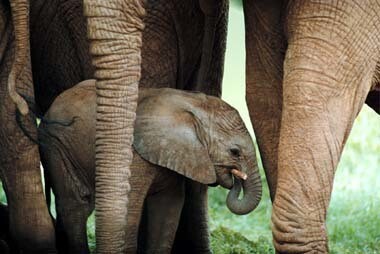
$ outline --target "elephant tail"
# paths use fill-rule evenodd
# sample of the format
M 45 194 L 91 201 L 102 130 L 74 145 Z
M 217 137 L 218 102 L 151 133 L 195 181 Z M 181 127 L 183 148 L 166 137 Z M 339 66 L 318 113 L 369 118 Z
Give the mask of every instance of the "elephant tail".
M 10 1 L 11 7 L 12 18 L 14 27 L 15 41 L 15 57 L 8 79 L 8 89 L 9 95 L 14 103 L 15 103 L 18 110 L 22 115 L 27 115 L 29 111 L 28 105 L 26 101 L 16 90 L 16 81 L 18 77 L 24 68 L 29 64 L 29 60 L 28 56 L 29 52 L 29 2 L 26 0 L 20 1 Z

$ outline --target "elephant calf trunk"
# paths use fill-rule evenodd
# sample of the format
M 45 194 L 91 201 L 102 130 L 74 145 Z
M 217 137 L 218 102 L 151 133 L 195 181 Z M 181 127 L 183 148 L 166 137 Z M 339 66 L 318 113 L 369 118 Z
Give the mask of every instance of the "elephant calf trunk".
M 255 209 L 260 202 L 262 189 L 261 179 L 257 169 L 257 173 L 252 173 L 247 176 L 246 174 L 240 171 L 238 173 L 235 171 L 231 172 L 234 176 L 234 182 L 233 187 L 228 194 L 226 202 L 227 206 L 230 210 L 232 212 L 239 215 L 243 215 L 247 214 Z M 240 200 L 239 197 L 242 188 L 243 186 L 243 191 L 244 195 Z M 241 180 L 245 178 L 247 180 Z

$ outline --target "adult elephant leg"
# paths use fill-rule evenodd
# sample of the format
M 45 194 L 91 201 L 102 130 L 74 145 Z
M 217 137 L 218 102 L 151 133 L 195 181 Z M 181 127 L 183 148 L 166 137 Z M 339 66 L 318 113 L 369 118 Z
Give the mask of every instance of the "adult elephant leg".
M 244 1 L 244 6 L 246 38 L 246 99 L 250 116 L 254 129 L 269 187 L 272 200 L 274 199 L 276 189 L 278 146 L 281 122 L 282 102 L 282 86 L 283 62 L 286 46 L 282 28 L 282 19 L 281 15 L 283 7 L 281 1 L 260 1 Z
M 228 1 L 222 0 L 199 0 L 199 4 L 204 16 L 204 27 L 202 45 L 202 50 L 201 59 L 196 81 L 195 88 L 193 90 L 206 92 L 208 94 L 210 93 L 216 96 L 220 96 L 221 84 L 223 73 L 224 58 L 226 46 L 227 18 L 228 20 Z
M 10 6 L 3 1 L 0 5 L 0 105 L 0 175 L 8 199 L 10 232 L 18 247 L 23 251 L 29 253 L 33 252 L 40 253 L 54 251 L 55 245 L 53 224 L 46 205 L 42 187 L 38 148 L 24 132 L 21 126 L 28 130 L 30 136 L 36 139 L 36 120 L 30 113 L 25 116 L 16 117 L 17 105 L 22 109 L 24 104 L 16 99 L 20 104 L 14 101 L 9 94 L 8 83 L 10 74 L 13 70 L 15 76 L 12 84 L 15 93 L 24 95 L 33 105 L 34 99 L 30 68 L 28 39 L 26 36 L 26 44 L 22 45 L 26 50 L 24 62 L 18 62 L 15 70 L 13 62 L 16 55 L 15 51 L 21 46 L 15 46 L 13 23 L 10 18 Z
M 96 145 L 96 200 L 95 204 L 97 253 L 121 253 L 125 252 L 127 209 L 130 171 L 129 169 L 132 159 L 133 130 L 138 93 L 138 84 L 141 74 L 141 41 L 143 25 L 142 19 L 145 13 L 141 0 L 113 0 L 109 1 L 97 0 L 84 0 L 85 15 L 88 19 L 88 33 L 90 40 L 90 50 L 96 70 L 95 70 L 97 98 Z
M 10 233 L 19 248 L 27 253 L 43 253 L 54 252 L 55 246 L 55 241 L 54 230 L 51 217 L 48 212 L 42 186 L 39 159 L 38 147 L 27 138 L 23 134 L 13 119 L 8 119 L 2 116 L 4 112 L 0 113 L 1 120 L 7 121 L 6 128 L 0 127 L 1 151 L 2 157 L 0 169 L 2 176 L 3 186 L 5 190 L 8 202 L 9 210 Z M 28 116 L 29 119 L 27 124 L 32 128 L 29 129 L 35 128 L 34 118 Z M 9 104 L 11 101 L 6 100 Z
M 360 110 L 370 89 L 379 53 L 379 7 L 375 7 L 375 1 L 359 2 L 347 1 L 341 6 L 337 3 L 302 1 L 294 1 L 289 5 L 286 27 L 288 42 L 288 47 L 284 64 L 283 107 L 279 148 L 277 189 L 272 212 L 272 226 L 275 248 L 280 253 L 327 253 L 328 249 L 325 220 L 331 194 L 334 174 L 344 146 L 355 118 Z
M 224 0 L 220 1 L 208 0 L 199 0 L 201 9 L 205 16 L 205 20 L 202 44 L 202 52 L 197 76 L 191 86 L 186 88 L 186 90 L 200 91 L 207 94 L 220 97 L 221 95 L 225 52 L 226 48 L 227 30 L 229 2 Z

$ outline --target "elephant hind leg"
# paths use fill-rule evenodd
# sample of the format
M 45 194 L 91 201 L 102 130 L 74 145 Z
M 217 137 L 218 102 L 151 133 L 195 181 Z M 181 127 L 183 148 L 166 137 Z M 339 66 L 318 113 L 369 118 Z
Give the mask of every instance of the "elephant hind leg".
M 87 238 L 87 232 L 86 227 L 87 219 L 94 208 L 94 193 L 78 175 L 82 169 L 78 169 L 68 157 L 64 147 L 61 147 L 63 143 L 59 142 L 52 136 L 48 135 L 48 132 L 40 131 L 39 133 L 42 144 L 40 148 L 41 154 L 41 160 L 45 171 L 45 175 L 49 180 L 55 196 L 56 209 L 57 213 L 57 222 L 56 226 L 57 246 L 59 252 L 66 253 L 89 253 Z M 43 124 L 39 127 L 44 128 Z

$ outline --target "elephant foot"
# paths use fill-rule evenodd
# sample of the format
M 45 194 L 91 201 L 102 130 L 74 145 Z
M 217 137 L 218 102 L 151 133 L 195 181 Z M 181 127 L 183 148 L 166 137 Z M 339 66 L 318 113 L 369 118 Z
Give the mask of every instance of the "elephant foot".
M 322 216 L 318 211 L 313 213 L 310 209 L 308 212 L 295 211 L 296 209 L 290 212 L 280 208 L 276 202 L 279 200 L 275 200 L 272 215 L 272 222 L 273 242 L 277 253 L 328 253 L 328 243 L 326 226 Z

